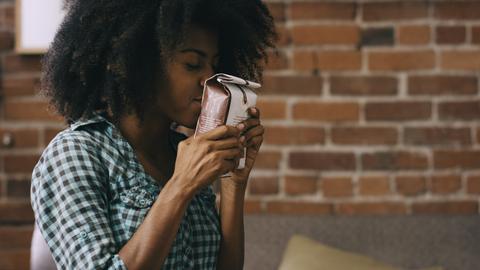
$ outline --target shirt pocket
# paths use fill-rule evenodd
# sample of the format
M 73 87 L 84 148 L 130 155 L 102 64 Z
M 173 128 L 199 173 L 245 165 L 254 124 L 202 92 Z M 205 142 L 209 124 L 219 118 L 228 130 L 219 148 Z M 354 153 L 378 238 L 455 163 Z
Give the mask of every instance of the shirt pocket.
M 120 199 L 124 205 L 128 208 L 142 209 L 146 208 L 150 208 L 153 204 L 155 197 L 151 192 L 146 186 L 133 186 L 120 194 Z
M 129 239 L 137 229 L 140 226 L 148 212 L 151 208 L 156 199 L 156 193 L 153 188 L 148 185 L 135 185 L 137 186 L 132 186 L 126 189 L 120 193 L 121 211 L 122 222 L 124 227 L 128 234 Z

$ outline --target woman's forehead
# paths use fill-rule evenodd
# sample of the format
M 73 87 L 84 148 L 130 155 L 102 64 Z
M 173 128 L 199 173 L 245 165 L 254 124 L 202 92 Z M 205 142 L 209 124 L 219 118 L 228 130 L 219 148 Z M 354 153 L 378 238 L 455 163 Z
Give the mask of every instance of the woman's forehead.
M 197 26 L 190 26 L 186 28 L 183 40 L 178 48 L 177 47 L 178 52 L 191 52 L 196 53 L 205 56 L 213 56 L 218 54 L 218 35 L 215 31 L 205 27 Z M 203 55 L 202 54 L 207 54 Z

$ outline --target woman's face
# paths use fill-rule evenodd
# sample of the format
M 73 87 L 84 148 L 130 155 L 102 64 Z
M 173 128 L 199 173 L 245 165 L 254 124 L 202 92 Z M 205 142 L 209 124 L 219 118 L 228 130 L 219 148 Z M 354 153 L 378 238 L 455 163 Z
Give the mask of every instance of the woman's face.
M 203 91 L 203 87 L 205 80 L 214 75 L 218 60 L 218 38 L 216 33 L 204 28 L 196 26 L 191 26 L 186 33 L 184 43 L 174 50 L 173 57 L 166 64 L 165 76 L 156 85 L 157 97 L 157 101 L 154 109 L 155 113 L 162 113 L 170 120 L 189 128 L 195 128 L 196 124 L 201 108 L 201 100 Z

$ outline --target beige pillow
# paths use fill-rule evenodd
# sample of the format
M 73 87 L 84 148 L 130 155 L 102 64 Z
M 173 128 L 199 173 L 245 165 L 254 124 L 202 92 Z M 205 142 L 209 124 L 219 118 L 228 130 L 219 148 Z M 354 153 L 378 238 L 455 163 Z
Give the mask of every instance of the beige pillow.
M 375 260 L 366 256 L 345 251 L 327 246 L 303 236 L 298 235 L 294 235 L 290 240 L 284 253 L 282 261 L 278 270 L 399 270 L 399 269 Z M 429 268 L 427 270 L 443 270 L 439 267 Z

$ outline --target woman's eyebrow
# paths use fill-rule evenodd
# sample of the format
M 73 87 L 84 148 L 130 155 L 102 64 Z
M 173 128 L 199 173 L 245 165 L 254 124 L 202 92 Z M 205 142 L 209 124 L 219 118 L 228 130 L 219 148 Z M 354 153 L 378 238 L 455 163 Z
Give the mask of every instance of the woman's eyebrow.
M 198 49 L 192 48 L 187 48 L 180 51 L 182 53 L 192 52 L 196 53 L 205 58 L 207 57 L 207 53 L 206 53 L 203 51 Z M 218 55 L 218 53 L 213 56 L 215 57 L 219 56 Z

